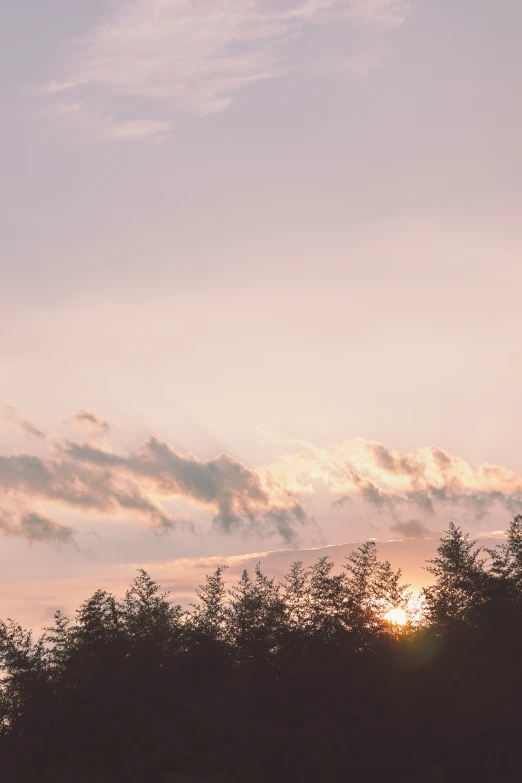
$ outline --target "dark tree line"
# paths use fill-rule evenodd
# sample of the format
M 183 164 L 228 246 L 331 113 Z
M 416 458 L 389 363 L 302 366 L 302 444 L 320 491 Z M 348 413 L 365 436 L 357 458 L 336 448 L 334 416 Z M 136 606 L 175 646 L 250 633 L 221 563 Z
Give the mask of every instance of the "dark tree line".
M 108 592 L 98 591 L 78 609 L 74 622 L 57 612 L 54 624 L 38 640 L 12 621 L 0 622 L 0 765 L 2 780 L 83 783 L 154 781 L 161 783 L 221 783 L 232 781 L 371 781 L 399 775 L 405 780 L 516 780 L 522 777 L 519 755 L 522 708 L 522 515 L 512 521 L 506 542 L 492 550 L 481 550 L 452 524 L 440 540 L 437 556 L 426 565 L 436 582 L 424 591 L 422 616 L 409 616 L 410 595 L 400 573 L 378 559 L 376 544 L 370 541 L 351 554 L 339 574 L 327 557 L 307 569 L 297 561 L 280 584 L 265 576 L 258 565 L 252 577 L 245 571 L 236 585 L 227 590 L 222 566 L 197 590 L 198 602 L 188 612 L 173 604 L 144 571 L 140 571 L 121 602 Z M 410 621 L 400 627 L 386 619 L 390 609 L 404 609 Z

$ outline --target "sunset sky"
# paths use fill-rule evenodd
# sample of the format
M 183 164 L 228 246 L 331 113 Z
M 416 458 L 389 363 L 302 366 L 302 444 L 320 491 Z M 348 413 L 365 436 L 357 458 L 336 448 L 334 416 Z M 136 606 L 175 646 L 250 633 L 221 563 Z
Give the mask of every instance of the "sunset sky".
M 520 96 L 522 3 L 518 0 L 70 0 L 18 0 L 3 7 L 0 27 L 2 122 L 0 348 L 0 617 L 10 614 L 40 627 L 58 606 L 70 611 L 98 586 L 120 590 L 140 565 L 184 596 L 222 558 L 251 567 L 259 554 L 272 563 L 306 559 L 323 547 L 379 539 L 419 587 L 421 562 L 451 518 L 476 537 L 498 537 L 522 506 L 520 292 L 522 288 L 522 107 Z

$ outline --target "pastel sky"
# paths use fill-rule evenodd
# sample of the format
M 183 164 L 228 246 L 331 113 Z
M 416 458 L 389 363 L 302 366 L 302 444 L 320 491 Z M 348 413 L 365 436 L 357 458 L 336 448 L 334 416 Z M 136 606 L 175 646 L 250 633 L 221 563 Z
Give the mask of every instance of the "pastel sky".
M 418 582 L 418 565 L 450 518 L 482 538 L 505 529 L 512 514 L 522 511 L 520 290 L 522 285 L 522 105 L 520 99 L 522 4 L 515 0 L 64 0 L 19 0 L 2 8 L 0 30 L 2 118 L 0 341 L 0 617 L 16 610 L 38 626 L 56 606 L 75 607 L 75 598 L 146 563 L 152 574 L 169 585 L 176 575 L 198 573 L 217 558 L 247 558 L 284 549 L 296 553 L 373 538 L 402 542 L 404 562 Z

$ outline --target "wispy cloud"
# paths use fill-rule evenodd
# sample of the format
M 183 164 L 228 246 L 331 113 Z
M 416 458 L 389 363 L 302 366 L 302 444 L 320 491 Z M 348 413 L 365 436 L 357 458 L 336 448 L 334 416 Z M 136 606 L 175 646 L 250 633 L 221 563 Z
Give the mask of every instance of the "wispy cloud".
M 398 27 L 404 23 L 408 15 L 416 3 L 415 0 L 355 0 L 350 5 L 350 12 L 364 21 L 394 27 Z
M 163 142 L 175 133 L 175 123 L 171 120 L 135 119 L 118 119 L 112 116 L 100 113 L 101 106 L 90 106 L 81 101 L 71 102 L 59 101 L 52 106 L 52 111 L 60 116 L 76 129 L 87 130 L 91 136 L 100 140 L 110 142 L 137 142 L 152 143 Z M 53 85 L 51 89 L 46 90 L 49 95 L 62 90 L 67 90 L 75 85 Z
M 84 410 L 80 410 L 72 417 L 72 421 L 81 424 L 86 424 L 96 431 L 101 433 L 108 434 L 110 430 L 110 426 L 108 422 L 98 417 L 92 413 Z
M 46 437 L 45 433 L 28 420 L 24 418 L 20 412 L 15 407 L 7 405 L 4 405 L 3 410 L 3 417 L 7 420 L 12 422 L 27 436 L 39 440 L 45 441 Z
M 300 65 L 288 60 L 285 44 L 315 25 L 330 21 L 340 24 L 360 23 L 394 28 L 403 24 L 412 6 L 412 0 L 120 0 L 114 4 L 112 12 L 82 39 L 69 45 L 62 75 L 44 87 L 44 91 L 49 97 L 70 93 L 75 96 L 73 102 L 59 106 L 74 106 L 76 111 L 86 100 L 90 107 L 82 109 L 92 117 L 94 126 L 102 128 L 98 135 L 111 140 L 160 140 L 172 134 L 173 119 L 179 115 L 203 116 L 223 111 L 232 103 L 240 90 L 257 82 L 274 78 Z M 105 106 L 119 98 L 134 98 L 133 117 L 106 118 Z M 357 76 L 363 68 L 365 74 L 374 67 L 375 57 L 367 56 L 352 61 Z M 152 100 L 168 114 L 167 118 L 149 117 Z
M 100 129 L 100 136 L 102 139 L 115 141 L 143 141 L 156 142 L 163 141 L 173 135 L 174 131 L 174 123 L 166 121 L 138 120 L 133 120 L 117 122 L 109 118 L 102 125 Z
M 8 512 L 4 509 L 0 509 L 0 535 L 22 537 L 30 542 L 62 544 L 72 544 L 74 540 L 74 532 L 71 527 L 61 524 L 51 518 L 35 512 L 23 513 L 17 519 L 14 514 Z
M 491 531 L 487 531 L 477 534 L 477 539 L 506 539 L 508 536 L 508 532 L 505 530 L 495 530 Z
M 381 68 L 383 64 L 383 57 L 373 54 L 363 54 L 341 59 L 336 65 L 334 69 L 338 71 L 343 71 L 348 73 L 358 81 L 365 81 L 372 72 Z

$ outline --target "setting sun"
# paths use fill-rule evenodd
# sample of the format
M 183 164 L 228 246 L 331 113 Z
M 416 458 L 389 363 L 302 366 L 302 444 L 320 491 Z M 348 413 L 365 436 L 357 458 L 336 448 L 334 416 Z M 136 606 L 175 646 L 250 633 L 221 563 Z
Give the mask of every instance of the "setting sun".
M 407 614 L 405 610 L 400 608 L 394 608 L 386 613 L 384 616 L 385 620 L 393 624 L 401 626 L 407 624 L 408 620 Z

